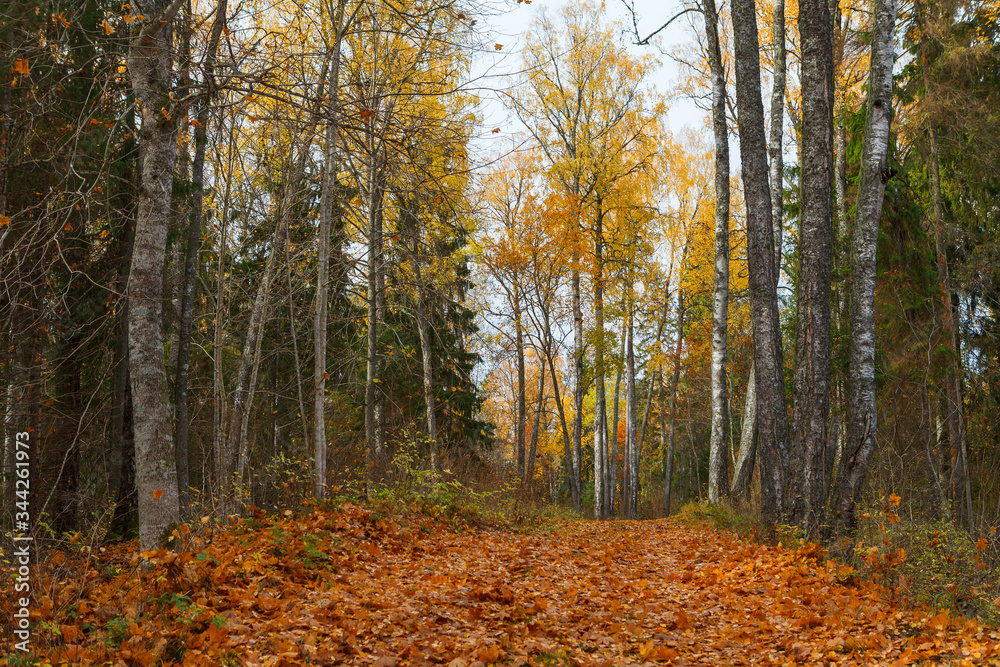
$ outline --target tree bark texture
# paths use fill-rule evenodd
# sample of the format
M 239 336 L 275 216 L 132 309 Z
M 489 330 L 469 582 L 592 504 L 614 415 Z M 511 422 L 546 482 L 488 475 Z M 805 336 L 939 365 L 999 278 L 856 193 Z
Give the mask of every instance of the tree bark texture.
M 783 495 L 788 444 L 788 423 L 784 395 L 784 382 L 777 303 L 772 219 L 760 78 L 759 48 L 755 10 L 752 0 L 736 0 L 732 7 L 735 47 L 737 107 L 739 118 L 740 145 L 746 208 L 750 298 L 754 337 L 754 360 L 757 376 L 755 392 L 758 406 L 758 434 L 760 450 L 762 515 L 770 522 L 777 522 L 783 514 Z
M 704 7 L 709 63 L 712 77 L 712 120 L 715 145 L 715 255 L 711 377 L 711 426 L 709 468 L 709 502 L 716 503 L 729 495 L 729 473 L 727 451 L 729 439 L 728 400 L 726 378 L 729 287 L 729 206 L 730 202 L 729 181 L 729 150 L 726 111 L 726 80 L 719 42 L 718 17 L 714 0 L 705 0 Z
M 605 378 L 604 336 L 603 233 L 603 213 L 602 200 L 597 198 L 597 214 L 595 224 L 595 258 L 594 303 L 597 337 L 595 349 L 595 404 L 594 429 L 594 486 L 595 518 L 603 518 L 607 516 L 605 490 L 607 458 L 607 445 L 606 441 L 607 429 Z
M 757 454 L 757 405 L 755 396 L 756 388 L 756 374 L 755 365 L 751 363 L 745 398 L 739 450 L 736 461 L 732 487 L 732 495 L 745 501 L 749 500 L 751 483 Z
M 534 480 L 534 472 L 539 430 L 541 423 L 541 416 L 544 409 L 545 369 L 545 365 L 543 361 L 539 359 L 538 368 L 538 392 L 533 423 L 530 445 L 527 457 L 527 466 L 524 479 L 528 485 L 533 486 Z
M 515 318 L 515 339 L 518 381 L 517 393 L 515 446 L 518 475 L 523 481 L 525 477 L 525 443 L 526 409 L 525 348 L 523 319 L 521 308 L 520 288 L 516 281 L 514 286 L 515 294 L 514 314 Z
M 681 354 L 683 342 L 683 328 L 685 313 L 683 292 L 678 296 L 678 322 L 677 339 L 675 347 L 674 364 L 669 395 L 669 424 L 667 436 L 667 450 L 665 455 L 664 470 L 664 517 L 669 517 L 672 486 L 673 465 L 675 446 L 676 416 L 676 407 L 677 391 L 679 384 L 681 365 Z
M 573 405 L 574 405 L 572 450 L 569 468 L 572 499 L 574 509 L 578 514 L 581 509 L 581 452 L 583 400 L 585 394 L 584 377 L 585 342 L 583 336 L 583 319 L 581 301 L 581 277 L 579 268 L 576 268 L 579 258 L 574 258 L 574 267 L 571 278 L 572 298 L 571 296 L 574 324 L 574 346 L 573 350 L 574 368 L 574 382 Z
M 175 0 L 170 5 L 160 0 L 150 4 L 148 21 L 135 28 L 129 43 L 127 66 L 142 119 L 140 133 L 142 165 L 134 244 L 128 291 L 130 380 L 133 400 L 140 545 L 143 550 L 153 549 L 169 526 L 179 520 L 179 504 L 174 444 L 167 399 L 167 380 L 164 360 L 162 295 L 164 263 L 170 215 L 177 140 L 176 110 L 169 94 L 173 76 L 171 54 L 171 22 L 183 1 Z
M 317 283 L 313 338 L 314 356 L 313 409 L 314 418 L 313 439 L 313 493 L 316 498 L 323 498 L 326 494 L 327 468 L 327 438 L 325 420 L 325 406 L 327 371 L 327 336 L 328 330 L 330 242 L 336 185 L 338 121 L 339 105 L 339 81 L 345 0 L 337 0 L 334 10 L 334 3 L 327 3 L 334 38 L 328 84 L 326 88 L 330 100 L 324 138 L 325 145 L 323 178 L 320 205 L 320 220 L 317 243 Z
M 784 0 L 775 0 L 774 5 L 772 25 L 773 60 L 773 81 L 770 105 L 770 122 L 768 148 L 770 160 L 769 173 L 772 213 L 772 224 L 776 267 L 775 272 L 776 277 L 780 276 L 783 242 L 783 127 L 786 80 L 786 52 L 785 5 Z
M 638 479 L 639 465 L 639 446 L 637 428 L 638 411 L 636 385 L 636 373 L 634 347 L 634 304 L 629 304 L 627 313 L 626 366 L 626 449 L 629 460 L 629 466 L 627 518 L 635 520 L 638 516 L 638 506 L 639 483 Z
M 895 0 L 876 0 L 864 142 L 857 204 L 852 237 L 850 369 L 848 398 L 849 404 L 848 432 L 839 467 L 833 522 L 839 531 L 850 531 L 856 527 L 856 502 L 860 496 L 875 443 L 877 421 L 875 381 L 875 310 L 876 252 L 879 225 L 886 184 L 890 175 L 887 161 L 892 104 L 893 37 L 897 5 Z
M 796 363 L 793 384 L 794 419 L 788 499 L 790 520 L 803 528 L 805 536 L 812 537 L 822 521 L 827 489 L 825 466 L 830 385 L 831 323 L 831 288 L 833 233 L 833 38 L 833 20 L 829 12 L 828 0 L 802 0 L 798 19 L 802 56 L 801 76 L 802 92 L 801 202 L 799 255 L 800 263 L 797 297 Z

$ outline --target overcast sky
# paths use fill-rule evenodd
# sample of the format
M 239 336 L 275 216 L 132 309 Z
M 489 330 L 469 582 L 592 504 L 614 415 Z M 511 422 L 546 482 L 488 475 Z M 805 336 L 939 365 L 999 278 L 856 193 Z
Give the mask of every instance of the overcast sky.
M 533 0 L 531 4 L 517 4 L 512 0 L 497 6 L 497 14 L 485 19 L 490 41 L 503 46 L 502 51 L 489 51 L 479 58 L 474 68 L 475 84 L 483 103 L 484 133 L 476 143 L 483 153 L 494 155 L 509 148 L 514 135 L 522 129 L 516 118 L 512 118 L 501 101 L 500 91 L 510 88 L 521 65 L 521 54 L 526 34 L 539 12 L 543 9 L 555 18 L 565 3 L 559 0 Z M 654 46 L 630 47 L 637 55 L 653 53 L 663 63 L 651 82 L 661 94 L 670 92 L 682 74 L 681 67 L 668 56 L 674 45 L 692 42 L 691 21 L 699 27 L 700 14 L 689 13 L 674 21 L 669 27 L 658 35 L 661 54 Z M 634 0 L 640 34 L 644 37 L 656 30 L 685 7 L 680 0 Z M 677 98 L 670 102 L 667 118 L 668 125 L 675 134 L 686 126 L 699 131 L 704 128 L 705 113 L 689 99 Z M 627 29 L 632 30 L 632 19 L 622 0 L 608 0 L 606 7 L 609 20 L 621 20 Z M 628 43 L 634 41 L 634 36 L 624 35 L 622 39 Z M 501 132 L 494 134 L 492 128 L 500 128 Z

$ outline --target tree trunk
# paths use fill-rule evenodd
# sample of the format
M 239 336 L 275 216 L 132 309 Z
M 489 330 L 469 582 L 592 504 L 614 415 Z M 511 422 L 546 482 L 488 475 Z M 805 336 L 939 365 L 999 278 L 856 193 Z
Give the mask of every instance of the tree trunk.
M 772 25 L 773 60 L 773 78 L 770 105 L 770 123 L 768 143 L 768 150 L 770 159 L 769 174 L 772 214 L 772 226 L 775 257 L 775 277 L 779 277 L 782 258 L 783 236 L 783 127 L 786 80 L 786 48 L 785 9 L 784 0 L 775 0 L 774 5 Z
M 571 281 L 572 294 L 571 298 L 574 322 L 574 348 L 573 353 L 575 378 L 573 400 L 574 405 L 572 450 L 569 464 L 572 499 L 574 509 L 578 514 L 581 509 L 581 452 L 583 400 L 585 392 L 584 381 L 584 363 L 585 345 L 583 337 L 583 320 L 581 302 L 581 278 L 578 266 L 578 258 L 574 257 Z
M 784 383 L 776 291 L 774 243 L 760 80 L 759 47 L 754 3 L 749 0 L 737 0 L 732 7 L 734 29 L 737 101 L 742 169 L 747 213 L 747 236 L 751 311 L 754 335 L 754 359 L 757 375 L 758 435 L 761 452 L 761 480 L 762 512 L 764 519 L 775 524 L 783 514 L 783 494 L 788 445 L 788 424 L 784 396 Z
M 526 415 L 526 389 L 525 370 L 524 337 L 523 324 L 519 286 L 515 283 L 514 290 L 515 340 L 518 378 L 517 397 L 517 413 L 516 417 L 517 429 L 515 440 L 515 453 L 518 475 L 523 481 L 525 477 L 525 437 Z
M 533 488 L 536 453 L 541 417 L 544 407 L 545 369 L 545 363 L 538 359 L 538 372 L 539 376 L 538 385 L 538 395 L 536 406 L 529 452 L 528 453 L 527 466 L 524 479 Z
M 171 200 L 176 150 L 177 111 L 169 95 L 173 74 L 171 58 L 171 23 L 184 0 L 175 0 L 168 6 L 164 0 L 156 0 L 148 7 L 149 19 L 130 38 L 127 64 L 133 90 L 142 115 L 141 131 L 142 167 L 132 264 L 129 281 L 129 343 L 130 377 L 134 410 L 134 432 L 141 549 L 154 549 L 168 528 L 180 518 L 174 447 L 167 400 L 166 371 L 164 362 L 162 295 L 164 262 L 171 207 Z
M 249 464 L 249 450 L 246 429 L 246 418 L 251 407 L 259 358 L 261 339 L 267 312 L 271 286 L 277 266 L 277 259 L 283 252 L 294 201 L 298 191 L 304 166 L 304 150 L 293 173 L 285 176 L 281 201 L 276 211 L 275 229 L 269 254 L 257 291 L 247 327 L 247 331 L 237 376 L 237 383 L 233 395 L 223 459 L 216 475 L 223 485 L 222 501 L 223 515 L 236 511 L 242 499 L 237 496 Z
M 624 367 L 619 366 L 616 378 L 612 414 L 611 457 L 609 475 L 609 483 L 607 484 L 609 505 L 608 517 L 615 516 L 615 505 L 617 481 L 618 434 L 620 391 Z M 618 355 L 618 359 L 624 359 L 625 353 L 625 336 L 623 330 L 620 351 Z M 623 497 L 624 495 L 624 483 L 623 485 Z
M 673 462 L 675 445 L 676 399 L 681 367 L 681 355 L 683 340 L 683 327 L 685 312 L 683 293 L 678 296 L 678 328 L 674 359 L 674 364 L 669 395 L 669 426 L 668 430 L 666 459 L 664 465 L 665 484 L 664 493 L 664 516 L 669 518 L 672 486 Z
M 562 403 L 558 377 L 555 370 L 552 349 L 553 342 L 551 332 L 551 325 L 548 312 L 543 309 L 543 319 L 545 330 L 545 355 L 552 378 L 554 397 L 563 434 L 564 450 L 564 459 L 566 467 L 571 467 L 572 456 L 570 435 Z
M 633 338 L 634 334 L 634 304 L 629 304 L 627 312 L 626 374 L 626 451 L 629 458 L 629 466 L 627 518 L 636 519 L 638 515 L 637 509 L 639 484 L 638 485 L 639 454 L 637 438 L 637 405 L 635 361 Z
M 711 425 L 709 475 L 709 502 L 716 503 L 729 495 L 729 476 L 727 452 L 729 437 L 728 402 L 726 377 L 729 286 L 729 142 L 726 114 L 726 80 L 719 43 L 718 18 L 714 0 L 705 0 L 704 14 L 705 18 L 709 62 L 713 84 L 712 97 L 713 117 L 712 121 L 715 144 L 715 250 L 711 380 Z
M 219 0 L 205 60 L 206 89 L 199 107 L 194 131 L 195 151 L 192 173 L 192 199 L 185 260 L 176 370 L 174 388 L 176 459 L 180 507 L 185 510 L 189 502 L 189 471 L 188 467 L 189 415 L 187 399 L 194 306 L 194 286 L 196 281 L 204 196 L 204 169 L 210 102 L 215 89 L 214 70 L 218 47 L 227 12 L 227 0 Z
M 327 438 L 325 420 L 325 404 L 327 372 L 327 336 L 328 324 L 330 239 L 336 186 L 338 182 L 336 173 L 339 102 L 339 79 L 345 0 L 337 0 L 335 12 L 330 12 L 331 27 L 334 33 L 329 81 L 326 88 L 330 100 L 325 131 L 324 169 L 320 205 L 320 222 L 318 231 L 316 308 L 313 334 L 314 358 L 313 409 L 314 414 L 313 443 L 313 493 L 316 498 L 324 498 L 326 494 L 327 468 Z M 325 7 L 333 9 L 332 2 Z
M 594 486 L 595 518 L 607 517 L 605 496 L 607 492 L 605 488 L 607 457 L 607 417 L 606 412 L 604 342 L 603 228 L 603 202 L 599 196 L 596 201 L 597 211 L 595 226 L 595 258 L 594 303 L 597 337 L 595 349 L 595 402 L 594 429 Z
M 430 446 L 430 459 L 431 469 L 438 469 L 438 438 L 436 420 L 436 405 L 434 393 L 434 378 L 430 322 L 427 310 L 427 290 L 422 278 L 419 256 L 419 235 L 418 222 L 415 215 L 413 219 L 412 237 L 411 268 L 417 288 L 416 309 L 418 329 L 422 356 L 423 388 L 428 438 Z M 523 393 L 520 398 L 522 412 L 520 421 L 521 439 L 521 467 L 523 472 Z M 523 392 L 523 350 L 519 350 L 520 362 L 519 389 Z
M 383 281 L 381 275 L 383 268 L 383 235 L 381 210 L 383 197 L 380 178 L 377 173 L 377 157 L 373 152 L 368 181 L 367 202 L 368 206 L 367 297 L 367 349 L 365 407 L 365 422 L 369 492 L 381 476 L 380 471 L 383 456 L 382 445 L 382 397 L 377 385 L 380 381 L 380 366 L 379 351 L 380 321 L 379 294 Z
M 874 449 L 877 420 L 875 381 L 875 307 L 876 253 L 878 230 L 886 183 L 891 176 L 887 161 L 892 103 L 893 38 L 896 12 L 896 0 L 876 0 L 864 145 L 852 243 L 851 294 L 851 319 L 848 434 L 839 467 L 836 497 L 833 506 L 835 527 L 843 532 L 856 528 L 855 508 L 865 479 L 869 460 Z
M 750 498 L 750 489 L 757 452 L 757 405 L 755 396 L 756 388 L 756 378 L 755 365 L 751 363 L 745 399 L 739 451 L 735 468 L 732 490 L 732 496 L 748 502 Z
M 797 300 L 797 330 L 794 384 L 794 422 L 788 499 L 790 520 L 803 528 L 805 536 L 814 537 L 822 521 L 827 490 L 825 464 L 828 434 L 831 338 L 831 283 L 833 236 L 832 186 L 833 180 L 833 19 L 830 15 L 828 0 L 802 0 L 798 19 L 802 54 L 802 135 L 801 226 L 799 252 L 800 264 Z

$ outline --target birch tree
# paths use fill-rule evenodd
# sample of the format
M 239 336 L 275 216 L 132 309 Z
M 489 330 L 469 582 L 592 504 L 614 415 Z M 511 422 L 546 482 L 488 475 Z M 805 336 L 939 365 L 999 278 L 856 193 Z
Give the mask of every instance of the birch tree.
M 897 7 L 895 0 L 876 0 L 874 30 L 872 41 L 864 143 L 851 253 L 852 263 L 849 398 L 849 415 L 845 448 L 840 461 L 833 507 L 835 529 L 848 532 L 856 527 L 855 507 L 860 496 L 871 456 L 874 450 L 877 421 L 875 382 L 875 304 L 876 250 L 885 186 L 892 174 L 888 166 L 888 151 L 892 104 L 893 39 Z

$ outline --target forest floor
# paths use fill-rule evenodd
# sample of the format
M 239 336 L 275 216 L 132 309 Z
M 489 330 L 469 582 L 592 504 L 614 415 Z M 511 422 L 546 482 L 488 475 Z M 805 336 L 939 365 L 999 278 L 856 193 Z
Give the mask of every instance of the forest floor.
M 999 630 L 959 616 L 901 607 L 890 591 L 862 580 L 851 569 L 819 558 L 816 546 L 793 550 L 747 543 L 729 533 L 665 521 L 562 521 L 517 531 L 438 520 L 421 513 L 402 514 L 347 504 L 335 508 L 308 505 L 299 512 L 257 513 L 222 528 L 178 531 L 184 550 L 137 553 L 134 545 L 51 553 L 40 567 L 30 658 L 41 664 L 169 665 L 372 665 L 383 667 L 432 664 L 467 667 L 486 665 L 627 665 L 634 664 L 747 665 L 754 664 L 865 665 L 1000 664 Z M 12 594 L 0 590 L 3 621 L 9 623 Z M 0 656 L 10 650 L 11 626 L 0 639 Z M 0 663 L 20 664 L 16 650 Z

